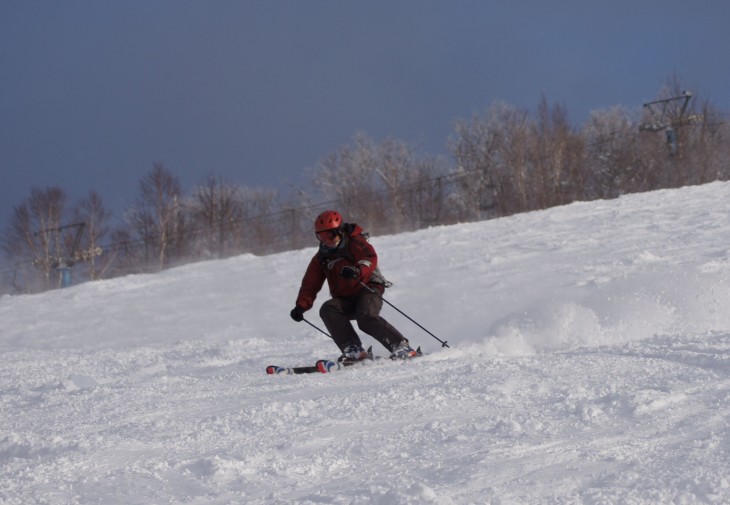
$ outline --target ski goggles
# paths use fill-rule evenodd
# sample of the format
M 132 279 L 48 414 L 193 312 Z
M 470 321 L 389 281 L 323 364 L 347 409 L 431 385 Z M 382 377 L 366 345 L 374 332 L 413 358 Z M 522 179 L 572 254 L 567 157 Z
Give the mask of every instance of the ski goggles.
M 320 242 L 328 242 L 333 240 L 338 237 L 340 233 L 339 229 L 333 229 L 317 232 L 315 234 L 317 238 Z

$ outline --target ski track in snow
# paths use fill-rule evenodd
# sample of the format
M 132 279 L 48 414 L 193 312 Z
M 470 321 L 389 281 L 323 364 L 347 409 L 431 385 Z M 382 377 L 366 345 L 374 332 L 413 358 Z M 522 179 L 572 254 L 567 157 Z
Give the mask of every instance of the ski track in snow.
M 312 248 L 265 257 L 243 256 L 181 267 L 153 275 L 131 276 L 38 295 L 0 297 L 0 503 L 5 504 L 378 504 L 656 504 L 730 503 L 730 219 L 730 182 L 627 196 L 617 200 L 583 203 L 492 221 L 437 228 L 389 237 L 373 236 L 384 274 L 396 284 L 385 297 L 451 345 L 447 350 L 387 306 L 382 313 L 429 354 L 407 363 L 386 362 L 330 374 L 267 376 L 266 365 L 308 365 L 337 353 L 328 338 L 287 318 Z M 316 309 L 305 316 L 318 325 Z

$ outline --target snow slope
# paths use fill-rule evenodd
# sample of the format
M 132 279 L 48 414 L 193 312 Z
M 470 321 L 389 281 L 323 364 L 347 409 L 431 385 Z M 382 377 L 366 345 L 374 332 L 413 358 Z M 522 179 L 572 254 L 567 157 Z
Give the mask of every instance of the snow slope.
M 627 196 L 617 200 L 577 204 L 503 219 L 373 238 L 384 274 L 395 283 L 385 297 L 452 346 L 448 350 L 386 305 L 382 314 L 430 354 L 410 363 L 388 363 L 326 375 L 266 376 L 266 365 L 301 365 L 338 354 L 328 337 L 287 317 L 313 248 L 265 257 L 244 256 L 182 267 L 154 275 L 131 276 L 38 295 L 0 297 L 0 504 L 381 504 L 581 504 L 730 503 L 730 182 L 702 186 Z M 321 325 L 315 310 L 305 316 Z

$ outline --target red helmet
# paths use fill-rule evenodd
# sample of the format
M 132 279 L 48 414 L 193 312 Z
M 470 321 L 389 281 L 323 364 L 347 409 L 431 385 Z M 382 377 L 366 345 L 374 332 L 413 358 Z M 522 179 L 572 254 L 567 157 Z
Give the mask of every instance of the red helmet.
M 314 227 L 315 233 L 317 233 L 334 229 L 339 229 L 343 222 L 342 216 L 336 211 L 332 210 L 328 210 L 321 213 L 315 220 Z

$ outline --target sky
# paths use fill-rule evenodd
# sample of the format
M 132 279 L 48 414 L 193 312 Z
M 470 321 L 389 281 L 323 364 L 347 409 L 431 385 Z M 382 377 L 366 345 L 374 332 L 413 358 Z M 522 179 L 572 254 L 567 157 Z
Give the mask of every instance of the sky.
M 386 300 L 450 346 L 446 348 L 387 304 L 380 313 L 426 354 L 408 362 L 382 360 L 326 374 L 266 375 L 267 366 L 312 366 L 320 359 L 335 359 L 339 351 L 330 338 L 306 324 L 289 319 L 301 279 L 316 246 L 262 257 L 248 254 L 145 274 L 84 283 L 40 294 L 0 296 L 0 503 L 63 505 L 233 505 L 544 505 L 548 504 L 719 505 L 730 501 L 730 181 L 631 195 L 608 201 L 584 202 L 475 223 L 434 227 L 407 234 L 371 237 L 383 273 L 395 284 L 385 291 Z M 323 328 L 318 309 L 329 297 L 325 286 L 305 318 Z M 389 355 L 384 347 L 361 332 L 362 341 L 379 357 Z
M 584 124 L 591 111 L 621 105 L 634 108 L 653 98 L 674 74 L 685 86 L 723 110 L 730 110 L 730 66 L 725 64 L 730 43 L 730 4 L 723 1 L 517 1 L 512 2 L 407 0 L 343 1 L 248 0 L 244 1 L 135 0 L 122 2 L 1 0 L 0 5 L 0 164 L 0 225 L 35 187 L 61 186 L 73 200 L 96 190 L 118 219 L 137 196 L 138 181 L 159 161 L 179 178 L 186 192 L 212 175 L 245 186 L 283 191 L 311 188 L 312 171 L 320 160 L 350 142 L 359 131 L 378 141 L 391 137 L 415 146 L 421 154 L 448 157 L 447 145 L 456 121 L 483 112 L 497 101 L 534 111 L 543 93 L 549 102 L 564 104 L 573 123 Z

